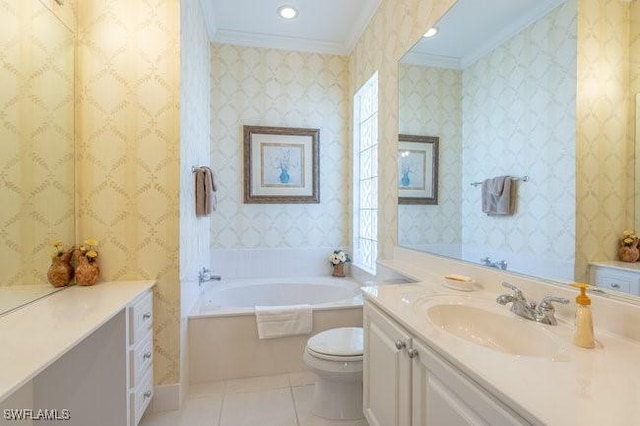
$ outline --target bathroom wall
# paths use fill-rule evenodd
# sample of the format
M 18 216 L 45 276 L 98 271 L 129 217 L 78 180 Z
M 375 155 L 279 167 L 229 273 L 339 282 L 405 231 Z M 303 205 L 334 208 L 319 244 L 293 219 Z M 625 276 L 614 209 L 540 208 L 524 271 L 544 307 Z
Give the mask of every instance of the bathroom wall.
M 197 278 L 199 268 L 210 266 L 209 234 L 211 221 L 210 217 L 196 217 L 195 210 L 194 174 L 191 167 L 210 164 L 210 104 L 211 100 L 210 81 L 210 44 L 200 0 L 181 0 L 180 21 L 180 76 L 181 82 L 180 99 L 180 260 L 181 305 L 180 354 L 181 363 L 180 370 L 181 392 L 183 396 L 188 390 L 188 363 L 187 316 L 200 293 L 200 288 Z
M 154 303 L 154 377 L 156 384 L 176 384 L 179 378 L 180 295 L 179 277 L 180 157 L 180 101 L 179 0 L 144 2 L 83 0 L 78 3 L 78 19 L 76 104 L 78 239 L 97 238 L 100 242 L 101 280 L 157 279 Z
M 462 80 L 463 141 L 462 228 L 463 257 L 474 261 L 485 256 L 508 260 L 515 270 L 551 278 L 571 280 L 573 273 L 575 242 L 575 127 L 576 65 L 576 0 L 569 0 L 464 70 Z M 517 182 L 516 214 L 509 217 L 486 216 L 481 210 L 481 188 L 469 183 L 500 175 L 529 176 L 529 182 Z M 537 265 L 546 269 L 545 273 L 536 273 L 531 269 Z M 523 264 L 517 266 L 510 261 L 524 260 Z
M 399 120 L 399 134 L 439 136 L 439 158 L 438 205 L 398 205 L 398 215 L 403 219 L 398 222 L 398 240 L 402 246 L 426 249 L 434 244 L 438 244 L 438 250 L 454 250 L 459 258 L 462 235 L 462 212 L 461 208 L 462 178 L 462 72 L 458 70 L 403 64 L 399 64 L 399 95 L 400 99 Z
M 31 285 L 48 285 L 46 275 L 51 259 L 52 248 L 49 242 L 59 239 L 68 247 L 74 243 L 74 57 L 75 19 L 73 15 L 73 2 L 51 8 L 66 18 L 65 24 L 50 10 L 45 2 L 16 0 L 0 0 L 0 20 L 2 24 L 2 43 L 0 47 L 0 141 L 0 255 L 0 286 Z
M 638 5 L 616 0 L 578 0 L 578 61 L 577 128 L 576 155 L 577 159 L 576 212 L 576 280 L 587 280 L 587 262 L 592 261 L 613 260 L 617 258 L 618 240 L 623 229 L 633 227 L 633 209 L 629 207 L 630 192 L 633 193 L 630 160 L 632 149 L 632 130 L 628 116 L 630 109 L 629 82 L 629 8 L 633 6 L 636 18 Z
M 454 0 L 382 0 L 378 9 L 365 31 L 358 41 L 349 58 L 349 67 L 351 75 L 350 97 L 378 70 L 379 94 L 379 169 L 378 222 L 379 258 L 392 258 L 397 241 L 397 145 L 398 123 L 398 70 L 397 61 L 419 38 L 431 25 L 437 21 L 454 2 Z
M 327 257 L 331 248 L 348 246 L 350 227 L 350 178 L 351 160 L 349 144 L 350 103 L 348 60 L 341 56 L 215 44 L 211 48 L 212 99 L 211 104 L 211 162 L 217 173 L 218 195 L 218 210 L 213 213 L 211 224 L 211 243 L 214 250 L 214 269 L 220 258 L 237 249 L 278 249 L 327 247 Z M 243 204 L 243 125 L 255 125 L 285 127 L 307 127 L 320 129 L 320 204 Z

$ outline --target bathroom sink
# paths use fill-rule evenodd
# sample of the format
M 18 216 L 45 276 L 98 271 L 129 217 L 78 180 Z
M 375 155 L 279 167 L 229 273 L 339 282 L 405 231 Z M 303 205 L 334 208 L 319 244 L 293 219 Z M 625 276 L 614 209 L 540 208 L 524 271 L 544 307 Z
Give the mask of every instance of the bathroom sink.
M 452 298 L 434 298 L 418 301 L 414 307 L 419 312 L 424 312 L 431 323 L 447 333 L 464 340 L 499 352 L 521 356 L 542 357 L 553 357 L 560 349 L 560 342 L 558 338 L 545 329 L 542 325 L 517 318 L 509 312 L 498 312 L 485 301 L 476 301 L 472 298 Z

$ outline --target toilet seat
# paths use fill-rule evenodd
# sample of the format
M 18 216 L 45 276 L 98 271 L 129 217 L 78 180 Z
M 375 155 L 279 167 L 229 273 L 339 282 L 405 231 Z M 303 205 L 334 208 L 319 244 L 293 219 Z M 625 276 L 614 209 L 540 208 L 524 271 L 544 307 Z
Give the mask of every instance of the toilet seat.
M 356 361 L 362 361 L 363 357 L 363 330 L 359 327 L 346 327 L 342 328 L 337 328 L 325 331 L 318 334 L 309 339 L 307 343 L 307 350 L 309 354 L 317 358 L 326 360 L 343 362 Z

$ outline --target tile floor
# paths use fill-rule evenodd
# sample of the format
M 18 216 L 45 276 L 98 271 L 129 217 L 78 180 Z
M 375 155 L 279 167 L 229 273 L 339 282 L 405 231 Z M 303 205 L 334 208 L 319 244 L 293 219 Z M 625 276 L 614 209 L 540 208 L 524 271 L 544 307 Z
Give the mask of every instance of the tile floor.
M 179 411 L 148 413 L 142 419 L 141 426 L 295 426 L 369 426 L 365 420 L 333 422 L 311 415 L 311 403 L 315 378 L 314 373 L 295 373 L 290 374 L 224 381 L 191 385 L 187 399 Z

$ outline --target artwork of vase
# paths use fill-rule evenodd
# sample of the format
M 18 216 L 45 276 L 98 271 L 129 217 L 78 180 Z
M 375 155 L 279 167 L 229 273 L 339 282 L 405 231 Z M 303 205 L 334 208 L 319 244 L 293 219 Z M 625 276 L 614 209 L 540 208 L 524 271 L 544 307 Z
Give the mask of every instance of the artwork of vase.
M 47 278 L 50 284 L 51 284 L 55 287 L 61 287 L 69 285 L 74 276 L 74 271 L 71 262 L 72 251 L 71 250 L 54 257 L 47 273 Z
M 86 256 L 78 256 L 75 270 L 76 282 L 78 285 L 85 286 L 89 286 L 94 285 L 97 281 L 99 276 L 100 270 L 97 262 L 89 260 Z
M 282 184 L 286 184 L 289 182 L 290 178 L 290 177 L 286 168 L 281 168 L 281 172 L 279 176 L 279 179 Z
M 401 185 L 404 187 L 408 187 L 411 182 L 409 175 L 409 174 L 408 170 L 407 172 L 403 173 L 401 180 Z

